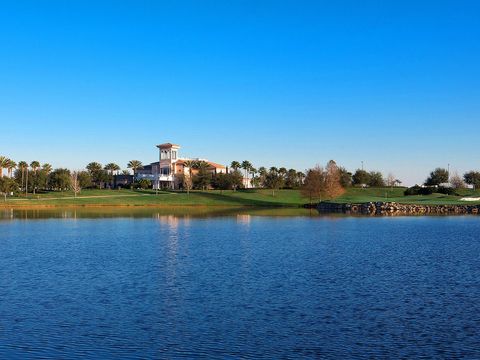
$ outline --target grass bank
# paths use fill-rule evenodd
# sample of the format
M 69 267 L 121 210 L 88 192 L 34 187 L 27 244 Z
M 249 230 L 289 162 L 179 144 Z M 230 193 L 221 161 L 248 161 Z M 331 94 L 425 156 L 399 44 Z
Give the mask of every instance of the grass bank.
M 75 198 L 72 192 L 48 192 L 35 195 L 29 194 L 28 198 L 23 197 L 9 197 L 6 202 L 0 202 L 0 207 L 16 208 L 69 207 L 97 207 L 106 206 L 119 207 L 134 206 L 157 207 L 191 207 L 198 206 L 211 207 L 215 206 L 254 207 L 299 207 L 307 203 L 307 199 L 303 198 L 298 190 L 277 190 L 274 197 L 271 190 L 262 190 L 220 191 L 215 190 L 207 191 L 193 191 L 188 194 L 184 192 L 173 192 L 161 191 L 157 193 L 151 190 L 144 191 L 124 190 L 84 190 Z M 356 203 L 386 201 L 392 201 L 400 203 L 431 205 L 443 204 L 447 205 L 472 204 L 480 204 L 480 202 L 471 202 L 459 201 L 463 196 L 480 196 L 480 191 L 464 190 L 460 191 L 458 196 L 452 196 L 439 194 L 412 196 L 403 196 L 404 188 L 349 188 L 345 194 L 333 201 L 339 203 Z
M 231 206 L 240 207 L 244 206 L 259 207 L 298 207 L 305 203 L 297 190 L 284 190 L 276 191 L 273 197 L 271 190 L 216 191 L 193 191 L 188 194 L 184 192 L 173 192 L 161 191 L 157 193 L 150 190 L 145 191 L 123 190 L 84 190 L 75 198 L 73 193 L 69 192 L 60 193 L 56 192 L 51 192 L 34 195 L 30 194 L 28 198 L 23 197 L 7 198 L 7 202 L 2 202 L 0 206 L 9 207 L 54 207 L 87 206 L 91 207 L 100 206 L 140 206 L 163 207 L 190 206 Z

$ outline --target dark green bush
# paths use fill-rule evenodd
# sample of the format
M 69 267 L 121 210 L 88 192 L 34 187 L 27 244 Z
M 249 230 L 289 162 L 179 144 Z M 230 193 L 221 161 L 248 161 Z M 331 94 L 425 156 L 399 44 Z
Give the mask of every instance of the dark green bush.
M 443 187 L 441 186 L 437 188 L 436 191 L 438 193 L 449 195 L 454 195 L 456 194 L 455 189 L 448 187 Z
M 417 185 L 414 186 L 409 188 L 404 191 L 404 195 L 406 196 L 421 195 L 430 195 L 434 193 L 435 192 L 435 188 L 431 187 L 421 187 Z

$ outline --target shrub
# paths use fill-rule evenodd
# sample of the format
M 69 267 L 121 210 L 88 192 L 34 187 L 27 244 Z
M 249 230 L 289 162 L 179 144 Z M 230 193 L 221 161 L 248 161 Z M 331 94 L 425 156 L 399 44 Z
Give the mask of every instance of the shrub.
M 447 187 L 421 187 L 417 185 L 414 186 L 409 188 L 404 191 L 404 195 L 406 196 L 419 195 L 430 195 L 434 193 L 439 193 L 449 195 L 454 195 L 456 194 L 455 189 Z
M 140 179 L 135 185 L 136 188 L 139 189 L 147 189 L 152 188 L 152 182 L 148 179 Z
M 436 190 L 437 194 L 438 193 L 449 195 L 455 195 L 456 193 L 454 188 L 446 187 L 438 187 Z
M 417 185 L 414 186 L 409 188 L 404 191 L 404 195 L 406 196 L 421 195 L 430 195 L 434 193 L 435 191 L 436 190 L 432 187 L 421 187 Z

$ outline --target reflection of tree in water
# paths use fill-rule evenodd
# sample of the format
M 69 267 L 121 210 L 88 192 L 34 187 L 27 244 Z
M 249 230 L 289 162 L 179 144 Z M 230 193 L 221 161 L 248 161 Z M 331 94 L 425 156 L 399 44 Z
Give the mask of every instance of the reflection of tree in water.
M 177 219 L 182 219 L 187 220 L 197 218 L 222 217 L 239 217 L 239 221 L 247 221 L 247 217 L 260 216 L 318 216 L 318 212 L 303 208 L 241 207 L 217 207 L 219 206 L 205 207 L 200 206 L 198 207 L 171 207 L 165 208 L 143 207 L 138 208 L 122 207 L 92 207 L 84 208 L 80 207 L 50 208 L 32 208 L 28 209 L 14 208 L 5 208 L 0 210 L 0 220 L 25 219 L 72 219 L 117 218 L 154 218 L 162 221 L 173 222 Z

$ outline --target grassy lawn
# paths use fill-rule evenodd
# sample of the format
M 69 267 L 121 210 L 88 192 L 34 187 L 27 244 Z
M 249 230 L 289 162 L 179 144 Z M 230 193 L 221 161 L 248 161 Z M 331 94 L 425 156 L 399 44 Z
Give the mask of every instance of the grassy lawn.
M 435 193 L 431 195 L 405 196 L 403 195 L 405 188 L 368 188 L 364 189 L 360 188 L 349 188 L 347 192 L 340 197 L 334 200 L 334 202 L 341 203 L 358 203 L 367 202 L 388 201 L 409 204 L 437 205 L 444 204 L 458 205 L 459 204 L 480 204 L 480 201 L 476 202 L 459 201 L 463 197 L 480 197 L 480 191 L 475 191 L 466 189 L 457 191 L 460 196 L 452 196 Z
M 130 190 L 84 190 L 75 198 L 73 192 L 49 192 L 33 195 L 8 198 L 6 202 L 0 202 L 0 206 L 7 207 L 56 206 L 163 206 L 167 207 L 176 206 L 233 206 L 240 207 L 244 206 L 267 207 L 298 207 L 309 202 L 303 198 L 298 190 L 283 190 L 275 191 L 275 196 L 272 195 L 272 190 L 260 190 L 222 191 L 193 191 L 189 194 L 182 192 L 159 191 L 157 195 L 153 190 L 138 191 Z M 458 200 L 463 196 L 480 196 L 480 191 L 462 190 L 460 196 L 449 196 L 441 194 L 434 194 L 426 196 L 403 196 L 404 188 L 349 188 L 346 193 L 333 201 L 340 203 L 355 203 L 385 201 L 393 201 L 401 203 L 407 203 L 431 205 L 438 204 L 480 204 L 480 202 L 466 202 Z
M 81 206 L 200 206 L 255 206 L 259 207 L 270 206 L 298 207 L 306 202 L 301 197 L 299 192 L 294 190 L 284 190 L 276 191 L 273 197 L 271 190 L 216 191 L 193 191 L 188 194 L 184 192 L 173 192 L 161 191 L 157 193 L 151 190 L 142 191 L 124 190 L 84 190 L 75 198 L 73 192 L 51 192 L 33 195 L 29 194 L 28 200 L 24 197 L 8 198 L 4 206 L 70 206 L 74 205 Z

